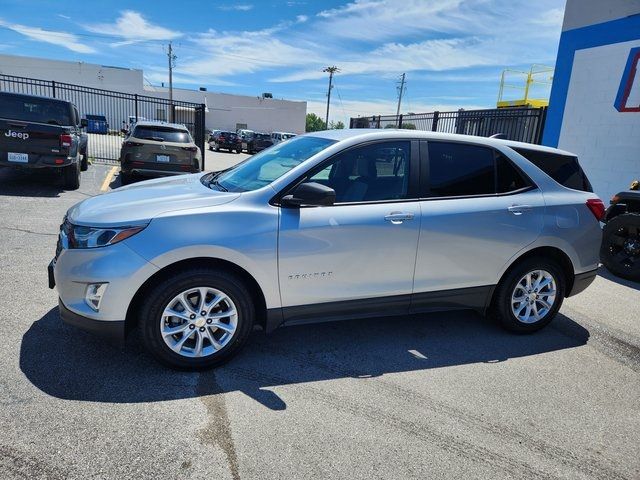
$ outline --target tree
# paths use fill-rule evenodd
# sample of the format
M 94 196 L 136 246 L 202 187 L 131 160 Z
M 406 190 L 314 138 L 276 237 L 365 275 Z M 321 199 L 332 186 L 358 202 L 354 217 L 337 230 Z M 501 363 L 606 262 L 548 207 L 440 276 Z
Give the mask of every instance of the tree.
M 344 123 L 341 121 L 336 122 L 332 121 L 329 124 L 329 129 L 344 129 L 345 127 Z
M 314 113 L 308 113 L 306 116 L 306 126 L 305 131 L 308 132 L 320 131 L 326 129 L 326 125 L 324 121 Z

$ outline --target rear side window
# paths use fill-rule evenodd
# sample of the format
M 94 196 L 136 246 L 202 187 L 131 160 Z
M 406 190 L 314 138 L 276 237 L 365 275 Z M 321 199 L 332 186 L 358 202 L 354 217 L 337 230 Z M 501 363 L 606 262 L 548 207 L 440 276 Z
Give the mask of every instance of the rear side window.
M 492 149 L 472 145 L 441 142 L 428 142 L 429 162 L 430 196 L 439 197 L 493 194 L 495 190 L 494 154 Z
M 135 128 L 134 137 L 142 139 L 171 142 L 180 143 L 191 143 L 191 139 L 189 134 L 186 130 L 181 130 L 168 127 L 142 126 L 136 126 Z
M 75 124 L 71 119 L 72 111 L 69 104 L 62 102 L 43 98 L 33 97 L 6 95 L 0 96 L 0 117 L 4 118 L 66 126 Z
M 579 164 L 577 157 L 572 156 L 533 150 L 514 148 L 516 152 L 525 157 L 557 182 L 568 188 L 589 192 L 593 191 L 591 184 Z

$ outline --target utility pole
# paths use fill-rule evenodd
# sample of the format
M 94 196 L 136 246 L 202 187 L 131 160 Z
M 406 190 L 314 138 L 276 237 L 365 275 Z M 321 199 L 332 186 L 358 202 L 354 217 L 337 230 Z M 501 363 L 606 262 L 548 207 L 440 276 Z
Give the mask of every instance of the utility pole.
M 398 89 L 399 95 L 398 100 L 396 117 L 399 118 L 401 106 L 402 97 L 405 89 L 405 73 L 403 73 L 401 77 L 401 82 L 399 87 L 397 87 Z
M 173 89 L 172 72 L 174 65 L 175 60 L 177 57 L 173 53 L 171 40 L 168 45 L 168 53 L 169 79 L 169 123 L 174 121 L 173 95 Z
M 327 106 L 326 111 L 325 128 L 328 129 L 330 101 L 332 85 L 332 80 L 334 73 L 339 72 L 339 68 L 335 66 L 327 67 L 322 71 L 329 74 L 329 84 L 327 96 Z

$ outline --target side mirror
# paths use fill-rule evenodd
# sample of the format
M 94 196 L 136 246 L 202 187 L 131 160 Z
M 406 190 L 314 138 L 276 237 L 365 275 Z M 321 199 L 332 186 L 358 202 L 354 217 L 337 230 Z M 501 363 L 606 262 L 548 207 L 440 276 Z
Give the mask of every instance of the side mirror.
M 281 200 L 282 207 L 297 208 L 303 206 L 329 206 L 334 204 L 336 197 L 335 190 L 322 184 L 314 182 L 301 183 L 291 194 L 284 196 Z
M 84 128 L 88 126 L 88 120 L 86 118 L 82 118 L 80 121 L 80 126 Z

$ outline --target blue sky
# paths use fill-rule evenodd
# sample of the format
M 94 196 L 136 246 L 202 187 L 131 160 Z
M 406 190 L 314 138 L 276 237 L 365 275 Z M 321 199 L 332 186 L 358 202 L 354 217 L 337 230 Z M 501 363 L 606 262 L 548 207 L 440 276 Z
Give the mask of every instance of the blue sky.
M 501 70 L 507 68 L 526 70 L 532 63 L 554 65 L 564 8 L 564 0 L 398 0 L 306 1 L 281 0 L 208 2 L 181 0 L 83 2 L 4 0 L 0 16 L 0 53 L 79 61 L 143 69 L 147 82 L 157 85 L 168 80 L 165 43 L 172 40 L 177 57 L 174 78 L 176 86 L 195 89 L 205 85 L 209 90 L 252 95 L 271 91 L 275 97 L 308 101 L 308 111 L 324 115 L 327 77 L 322 68 L 333 64 L 340 68 L 332 95 L 332 119 L 343 120 L 351 116 L 394 113 L 397 100 L 396 81 L 404 71 L 408 77 L 402 112 L 414 112 L 495 106 Z

